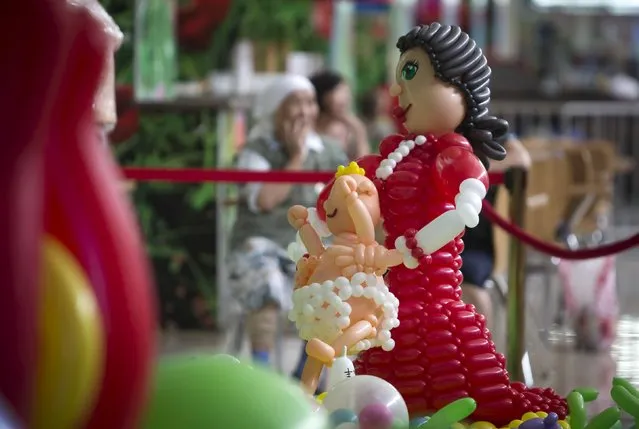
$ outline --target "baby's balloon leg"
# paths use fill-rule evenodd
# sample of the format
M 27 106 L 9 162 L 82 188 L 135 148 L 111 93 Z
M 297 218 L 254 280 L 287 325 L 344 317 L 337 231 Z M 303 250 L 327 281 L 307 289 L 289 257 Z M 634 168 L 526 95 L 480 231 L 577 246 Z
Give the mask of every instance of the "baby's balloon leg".
M 324 365 L 322 362 L 315 358 L 308 356 L 307 360 L 304 366 L 301 377 L 301 382 L 303 387 L 309 395 L 313 395 L 315 394 Z

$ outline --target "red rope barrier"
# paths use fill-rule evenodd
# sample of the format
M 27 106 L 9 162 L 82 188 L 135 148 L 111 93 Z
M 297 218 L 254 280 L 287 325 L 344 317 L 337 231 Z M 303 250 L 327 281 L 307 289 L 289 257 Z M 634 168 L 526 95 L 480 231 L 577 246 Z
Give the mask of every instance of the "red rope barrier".
M 179 183 L 201 183 L 206 182 L 229 183 L 248 183 L 253 182 L 276 183 L 305 183 L 310 184 L 327 182 L 334 176 L 334 172 L 315 172 L 273 171 L 264 172 L 243 170 L 203 169 L 179 168 L 136 168 L 124 168 L 123 173 L 127 179 L 139 181 L 157 181 Z
M 122 169 L 125 177 L 130 180 L 143 181 L 156 181 L 180 183 L 198 183 L 207 182 L 230 183 L 248 183 L 252 182 L 273 183 L 303 183 L 312 184 L 329 182 L 334 176 L 335 172 L 283 171 L 268 171 L 264 172 L 245 170 L 239 170 L 183 168 L 158 168 L 136 167 L 128 167 Z M 505 176 L 501 173 L 490 173 L 490 184 L 502 184 Z
M 294 183 L 303 184 L 326 183 L 334 176 L 334 172 L 317 172 L 271 171 L 263 172 L 244 170 L 228 170 L 220 169 L 128 167 L 122 169 L 124 175 L 128 180 L 145 181 L 157 181 L 179 183 L 199 183 L 206 182 L 229 183 L 248 183 L 252 182 L 275 183 Z M 564 259 L 573 260 L 596 258 L 622 252 L 639 245 L 639 233 L 624 240 L 592 249 L 572 250 L 544 242 L 532 236 L 520 228 L 499 216 L 488 202 L 484 200 L 484 213 L 489 220 L 524 243 L 546 254 Z M 500 172 L 496 173 L 489 174 L 491 184 L 496 185 L 504 183 L 504 173 Z
M 570 250 L 553 244 L 547 243 L 529 234 L 521 228 L 502 218 L 488 202 L 484 199 L 483 206 L 483 212 L 488 219 L 511 235 L 525 244 L 545 254 L 567 260 L 580 260 L 604 257 L 623 252 L 639 245 L 639 233 L 631 236 L 623 240 L 590 249 Z

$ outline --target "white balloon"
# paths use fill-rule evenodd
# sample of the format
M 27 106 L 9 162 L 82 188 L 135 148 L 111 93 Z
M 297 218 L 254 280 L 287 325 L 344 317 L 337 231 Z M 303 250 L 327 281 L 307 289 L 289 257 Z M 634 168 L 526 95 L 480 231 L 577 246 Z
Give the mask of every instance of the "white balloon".
M 328 369 L 327 386 L 329 390 L 338 383 L 344 380 L 355 376 L 355 369 L 352 361 L 347 355 L 347 348 L 345 347 L 342 355 L 334 360 L 331 367 Z
M 358 414 L 365 407 L 372 404 L 381 404 L 386 405 L 391 412 L 396 423 L 408 425 L 409 421 L 409 416 L 406 404 L 400 393 L 391 384 L 380 378 L 368 375 L 355 376 L 341 381 L 327 391 L 326 395 L 323 401 L 323 405 L 329 413 L 341 409 L 348 409 Z

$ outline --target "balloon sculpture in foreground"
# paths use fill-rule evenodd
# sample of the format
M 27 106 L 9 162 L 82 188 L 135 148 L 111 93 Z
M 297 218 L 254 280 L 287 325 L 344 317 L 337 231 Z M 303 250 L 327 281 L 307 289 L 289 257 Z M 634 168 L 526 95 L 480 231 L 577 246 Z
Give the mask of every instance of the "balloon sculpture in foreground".
M 2 241 L 0 251 L 4 261 L 0 269 L 0 342 L 11 349 L 0 355 L 0 391 L 21 421 L 30 428 L 62 429 L 86 427 L 92 429 L 135 428 L 145 399 L 154 348 L 155 327 L 147 262 L 133 212 L 118 185 L 118 168 L 98 140 L 92 107 L 106 60 L 107 41 L 101 24 L 86 6 L 88 2 L 72 3 L 50 0 L 26 0 L 12 6 L 12 13 L 0 16 L 2 54 L 7 60 L 0 69 L 4 151 L 0 167 Z
M 212 356 L 202 355 L 166 358 L 159 363 L 153 392 L 149 402 L 147 414 L 141 429 L 173 429 L 177 428 L 204 429 L 221 428 L 230 429 L 327 429 L 327 418 L 313 398 L 305 395 L 300 387 L 276 374 L 258 367 L 253 368 L 229 356 L 224 355 Z

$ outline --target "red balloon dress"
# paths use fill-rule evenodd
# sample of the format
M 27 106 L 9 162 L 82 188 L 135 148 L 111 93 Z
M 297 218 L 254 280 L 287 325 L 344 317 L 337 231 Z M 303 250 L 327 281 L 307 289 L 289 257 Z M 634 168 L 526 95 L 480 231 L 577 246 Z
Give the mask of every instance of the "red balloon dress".
M 506 370 L 504 356 L 496 351 L 483 315 L 476 312 L 474 307 L 461 301 L 461 270 L 463 245 L 461 234 L 438 251 L 426 256 L 417 248 L 412 254 L 421 262 L 415 270 L 401 265 L 390 269 L 386 278 L 387 285 L 400 301 L 399 315 L 400 325 L 392 331 L 396 346 L 390 353 L 377 348 L 364 352 L 356 361 L 357 374 L 369 374 L 385 379 L 397 388 L 406 400 L 411 416 L 416 417 L 440 408 L 459 398 L 471 396 L 477 403 L 477 409 L 472 418 L 504 425 L 530 411 L 554 411 L 563 419 L 566 415 L 566 402 L 551 389 L 527 388 L 521 383 L 511 383 Z M 395 239 L 403 234 L 410 241 L 416 232 L 443 213 L 455 208 L 454 200 L 463 181 L 469 178 L 479 179 L 487 186 L 488 182 L 486 170 L 463 135 L 451 133 L 440 137 L 428 136 L 425 144 L 416 147 L 396 165 L 392 174 L 384 181 L 374 176 L 381 161 L 397 148 L 401 141 L 412 137 L 396 135 L 387 137 L 380 145 L 380 155 L 367 156 L 358 161 L 378 188 L 388 248 L 395 248 Z

